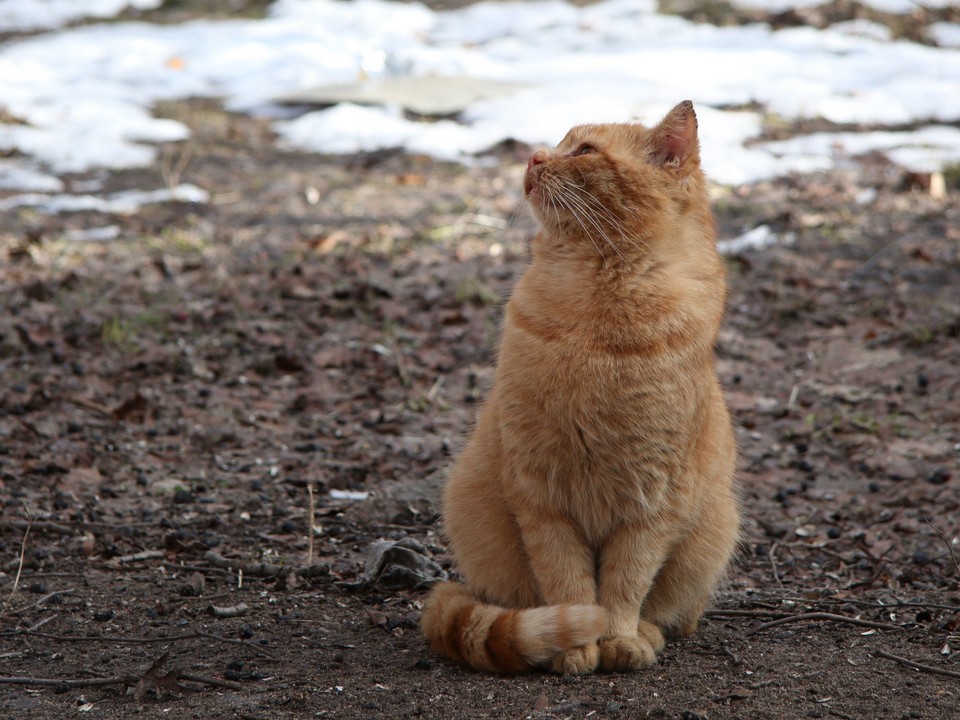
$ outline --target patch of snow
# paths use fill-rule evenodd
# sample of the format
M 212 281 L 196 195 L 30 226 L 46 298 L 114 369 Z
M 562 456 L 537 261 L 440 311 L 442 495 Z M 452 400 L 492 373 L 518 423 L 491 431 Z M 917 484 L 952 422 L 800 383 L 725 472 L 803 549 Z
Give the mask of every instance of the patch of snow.
M 746 250 L 760 250 L 781 243 L 790 243 L 793 238 L 781 238 L 767 225 L 760 225 L 735 238 L 717 241 L 717 250 L 722 255 L 735 255 Z
M 939 46 L 947 48 L 960 48 L 960 23 L 937 22 L 930 25 L 927 32 L 929 38 L 936 42 Z
M 356 491 L 348 490 L 332 489 L 328 492 L 331 498 L 341 500 L 349 500 L 353 501 L 366 500 L 370 494 L 368 491 Z
M 104 196 L 65 194 L 53 195 L 38 193 L 22 194 L 0 199 L 0 212 L 22 207 L 30 207 L 46 214 L 55 214 L 63 212 L 92 211 L 120 214 L 132 214 L 145 204 L 169 202 L 202 203 L 209 201 L 209 193 L 195 185 L 183 184 L 170 189 L 166 188 L 151 191 L 133 190 L 122 191 Z
M 421 4 L 368 0 L 277 0 L 264 19 L 199 20 L 166 26 L 129 22 L 86 25 L 13 42 L 0 49 L 0 106 L 25 124 L 0 124 L 0 151 L 24 156 L 0 159 L 0 185 L 22 178 L 24 190 L 56 190 L 43 179 L 60 173 L 152 165 L 157 159 L 156 143 L 183 140 L 190 136 L 186 125 L 150 114 L 155 102 L 192 97 L 222 97 L 228 109 L 271 116 L 286 145 L 309 151 L 336 153 L 397 147 L 446 159 L 466 160 L 506 139 L 553 146 L 575 123 L 637 120 L 654 123 L 676 102 L 692 98 L 698 110 L 706 174 L 721 184 L 741 184 L 789 173 L 829 168 L 838 158 L 833 142 L 801 141 L 794 146 L 755 142 L 769 114 L 791 121 L 821 117 L 836 123 L 877 127 L 928 123 L 924 134 L 902 135 L 894 147 L 875 132 L 857 134 L 856 152 L 889 151 L 895 161 L 924 165 L 952 161 L 960 147 L 947 124 L 960 122 L 960 50 L 888 40 L 883 27 L 857 20 L 822 30 L 806 26 L 776 30 L 762 24 L 721 28 L 659 13 L 654 0 L 606 0 L 581 7 L 559 0 L 478 3 L 459 10 L 433 11 Z M 470 101 L 456 119 L 422 122 L 404 115 L 402 96 L 389 104 L 360 105 L 345 103 L 293 117 L 277 100 L 321 86 L 364 82 L 367 77 L 463 77 L 521 85 L 514 91 Z M 22 12 L 41 12 L 46 0 L 16 0 Z M 945 134 L 931 146 L 927 133 L 940 122 Z M 870 0 L 876 6 L 905 7 L 906 0 Z M 107 7 L 98 0 L 82 7 Z M 921 0 L 929 6 L 946 0 Z

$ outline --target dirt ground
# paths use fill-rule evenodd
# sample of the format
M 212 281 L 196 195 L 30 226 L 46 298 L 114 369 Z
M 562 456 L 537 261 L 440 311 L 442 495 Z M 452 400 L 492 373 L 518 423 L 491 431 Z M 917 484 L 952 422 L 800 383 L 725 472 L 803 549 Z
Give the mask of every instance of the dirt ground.
M 657 667 L 635 674 L 489 676 L 460 668 L 431 654 L 417 630 L 422 589 L 397 567 L 371 580 L 365 562 L 376 541 L 417 540 L 424 556 L 449 570 L 436 516 L 436 491 L 490 383 L 502 302 L 524 267 L 533 224 L 521 205 L 520 180 L 529 147 L 502 146 L 470 168 L 392 152 L 340 158 L 312 155 L 279 148 L 265 120 L 227 114 L 216 101 L 194 100 L 156 108 L 192 127 L 192 140 L 168 146 L 156 168 L 99 175 L 106 191 L 160 186 L 177 178 L 211 191 L 210 203 L 150 205 L 131 215 L 7 213 L 0 234 L 0 709 L 5 717 L 362 718 L 771 718 L 960 719 L 960 192 L 949 174 L 945 198 L 927 192 L 927 183 L 873 156 L 839 164 L 834 172 L 715 191 L 721 240 L 765 224 L 782 240 L 772 247 L 729 256 L 729 316 L 718 347 L 719 369 L 737 422 L 745 528 L 739 563 L 696 636 L 667 646 Z M 86 230 L 114 226 L 110 241 L 90 240 Z M 66 177 L 75 190 L 91 177 Z

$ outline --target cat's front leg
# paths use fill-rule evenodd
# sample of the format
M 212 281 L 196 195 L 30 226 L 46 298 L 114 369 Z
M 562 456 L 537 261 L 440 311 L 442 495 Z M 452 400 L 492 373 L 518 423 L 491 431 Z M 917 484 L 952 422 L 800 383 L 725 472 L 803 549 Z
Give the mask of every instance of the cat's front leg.
M 664 638 L 659 628 L 653 624 L 639 619 L 640 609 L 663 560 L 663 545 L 648 529 L 635 524 L 626 524 L 612 533 L 603 545 L 599 573 L 599 602 L 611 612 L 608 633 L 599 641 L 600 665 L 605 670 L 636 670 L 655 664 L 657 653 L 664 647 Z
M 597 591 L 595 579 L 595 563 L 593 554 L 574 525 L 564 518 L 552 513 L 531 512 L 518 519 L 525 551 L 545 605 L 576 604 L 597 605 Z M 600 663 L 600 649 L 596 643 L 589 643 L 561 653 L 551 662 L 551 669 L 562 674 L 588 674 L 594 672 Z

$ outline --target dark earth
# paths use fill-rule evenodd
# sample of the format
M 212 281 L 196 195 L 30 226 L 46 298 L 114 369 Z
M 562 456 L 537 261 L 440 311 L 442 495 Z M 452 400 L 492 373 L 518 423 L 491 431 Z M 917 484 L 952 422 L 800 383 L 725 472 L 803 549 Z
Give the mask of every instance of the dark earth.
M 193 139 L 165 147 L 156 167 L 101 175 L 105 193 L 188 181 L 211 191 L 210 203 L 150 205 L 132 214 L 7 212 L 0 237 L 0 715 L 12 718 L 394 718 L 960 719 L 960 209 L 956 171 L 935 179 L 910 174 L 877 156 L 842 160 L 834 172 L 714 190 L 720 239 L 766 224 L 781 240 L 772 247 L 729 255 L 729 314 L 717 349 L 718 369 L 736 420 L 745 524 L 739 560 L 697 635 L 668 645 L 656 667 L 634 674 L 492 676 L 461 668 L 430 653 L 417 628 L 424 578 L 394 565 L 371 577 L 365 569 L 369 552 L 402 540 L 426 569 L 449 568 L 435 503 L 439 485 L 490 384 L 502 304 L 527 261 L 533 223 L 521 204 L 520 181 L 529 148 L 505 143 L 468 168 L 393 151 L 355 156 L 318 156 L 279 148 L 266 120 L 229 114 L 214 100 L 160 104 L 155 112 L 189 124 Z M 169 3 L 144 19 L 164 22 L 220 12 L 213 3 Z M 110 225 L 120 231 L 111 241 L 77 240 L 77 232 Z M 864 16 L 854 3 L 833 3 L 820 18 Z M 903 37 L 951 11 L 911 16 Z M 769 132 L 780 136 L 809 128 L 778 123 Z M 78 189 L 88 175 L 64 178 Z

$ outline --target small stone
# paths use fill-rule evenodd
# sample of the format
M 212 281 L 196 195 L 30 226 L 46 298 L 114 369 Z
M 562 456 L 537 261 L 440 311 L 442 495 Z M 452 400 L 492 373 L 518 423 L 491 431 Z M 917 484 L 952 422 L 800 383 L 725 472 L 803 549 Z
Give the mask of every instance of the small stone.
M 179 488 L 174 492 L 173 501 L 176 504 L 187 504 L 195 502 L 196 498 L 194 494 L 189 490 L 183 488 Z
M 205 585 L 205 579 L 203 575 L 199 573 L 192 573 L 178 588 L 178 593 L 183 596 L 188 597 L 198 597 L 202 595 Z
M 935 470 L 927 479 L 928 482 L 935 485 L 940 485 L 944 484 L 950 480 L 952 476 L 951 471 L 945 467 L 940 467 Z

